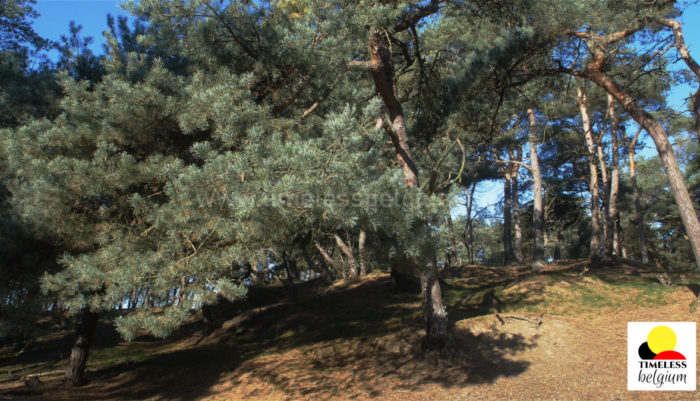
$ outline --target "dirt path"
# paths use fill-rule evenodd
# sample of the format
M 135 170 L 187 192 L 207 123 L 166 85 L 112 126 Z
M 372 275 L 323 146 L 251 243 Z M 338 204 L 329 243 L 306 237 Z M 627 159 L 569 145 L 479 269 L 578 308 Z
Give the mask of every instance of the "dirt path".
M 205 400 L 259 399 L 263 400 L 322 399 L 445 400 L 699 400 L 699 392 L 629 392 L 626 388 L 626 333 L 628 321 L 695 321 L 699 315 L 690 312 L 688 306 L 694 298 L 690 292 L 679 291 L 677 303 L 657 308 L 620 310 L 618 314 L 586 315 L 571 317 L 541 316 L 541 326 L 536 326 L 540 314 L 500 314 L 503 324 L 494 314 L 459 322 L 457 328 L 459 332 L 469 327 L 476 337 L 462 333 L 459 345 L 471 347 L 452 361 L 442 359 L 435 355 L 412 359 L 400 356 L 402 344 L 409 344 L 418 338 L 404 332 L 403 342 L 392 336 L 383 340 L 388 346 L 383 349 L 376 344 L 361 344 L 350 342 L 339 344 L 322 344 L 282 354 L 263 357 L 247 362 L 211 389 L 217 393 Z M 531 321 L 514 319 L 507 316 L 525 317 Z

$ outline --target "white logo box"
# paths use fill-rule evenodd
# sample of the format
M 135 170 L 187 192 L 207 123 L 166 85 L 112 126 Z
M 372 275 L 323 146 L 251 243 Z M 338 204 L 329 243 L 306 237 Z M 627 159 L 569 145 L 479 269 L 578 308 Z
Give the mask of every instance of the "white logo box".
M 635 391 L 696 391 L 696 345 L 697 339 L 695 322 L 628 322 L 628 390 Z M 639 347 L 646 342 L 650 331 L 659 326 L 665 326 L 671 329 L 675 333 L 677 341 L 673 350 L 682 354 L 687 359 L 684 361 L 675 360 L 671 361 L 641 359 L 639 353 Z M 685 362 L 686 367 L 681 367 L 679 362 Z

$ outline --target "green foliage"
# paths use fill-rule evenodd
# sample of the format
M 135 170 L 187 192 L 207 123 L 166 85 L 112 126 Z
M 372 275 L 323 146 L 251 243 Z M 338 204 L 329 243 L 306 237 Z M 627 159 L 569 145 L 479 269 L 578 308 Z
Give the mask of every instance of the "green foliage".
M 590 232 L 585 204 L 586 161 L 571 81 L 552 74 L 551 69 L 564 65 L 579 69 L 584 43 L 570 31 L 612 32 L 635 20 L 672 11 L 652 4 L 563 1 L 518 1 L 508 5 L 450 2 L 406 28 L 396 22 L 427 10 L 424 2 L 379 3 L 328 1 L 233 2 L 141 0 L 128 3 L 137 20 L 130 28 L 126 19 L 108 19 L 108 55 L 93 55 L 75 23 L 61 45 L 60 112 L 31 98 L 32 112 L 15 106 L 4 125 L 25 125 L 3 133 L 0 146 L 6 165 L 9 202 L 16 214 L 9 222 L 52 251 L 41 255 L 44 291 L 72 314 L 87 306 L 93 311 L 108 312 L 128 304 L 133 310 L 115 319 L 120 334 L 132 339 L 142 328 L 157 336 L 169 336 L 193 311 L 222 299 L 244 298 L 247 287 L 279 277 L 303 258 L 310 279 L 321 269 L 318 248 L 331 250 L 339 237 L 356 249 L 358 233 L 366 232 L 371 267 L 383 268 L 396 261 L 410 269 L 443 254 L 451 242 L 444 221 L 450 202 L 476 182 L 498 177 L 503 169 L 493 161 L 529 141 L 525 109 L 536 109 L 547 209 L 548 234 L 556 241 L 560 258 L 582 256 Z M 387 37 L 394 66 L 391 79 L 406 116 L 408 140 L 421 182 L 420 188 L 407 188 L 396 164 L 396 150 L 387 137 L 387 112 L 367 68 L 370 26 Z M 619 42 L 605 69 L 651 110 L 665 115 L 664 94 L 671 82 L 664 59 L 639 56 L 660 39 L 649 29 L 636 41 Z M 487 265 L 502 261 L 501 226 L 494 216 L 478 215 L 474 222 L 476 258 Z M 32 98 L 51 90 L 41 70 L 29 71 L 24 55 L 0 66 L 9 75 L 33 80 L 2 93 L 16 93 L 29 84 Z M 7 46 L 36 42 L 24 20 L 32 14 L 24 2 L 14 2 L 7 29 L 17 35 Z M 605 125 L 605 97 L 602 90 L 587 88 L 596 130 Z M 681 239 L 672 210 L 656 210 L 670 216 L 658 232 L 679 250 Z M 523 195 L 522 217 L 526 255 L 531 244 L 531 207 Z M 465 238 L 465 220 L 457 219 L 455 236 Z M 645 182 L 642 191 L 657 192 L 660 182 Z M 521 171 L 521 190 L 528 192 L 527 174 Z M 345 257 L 338 249 L 332 257 L 339 267 Z M 679 265 L 688 260 L 686 249 L 677 252 Z M 695 184 L 697 176 L 690 167 L 689 180 Z

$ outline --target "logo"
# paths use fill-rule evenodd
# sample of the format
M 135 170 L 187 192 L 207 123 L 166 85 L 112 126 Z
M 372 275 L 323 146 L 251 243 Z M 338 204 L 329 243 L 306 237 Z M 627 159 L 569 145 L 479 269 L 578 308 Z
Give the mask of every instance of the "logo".
M 628 390 L 689 390 L 694 391 L 696 387 L 696 324 L 692 322 L 669 322 L 665 323 L 643 322 L 629 322 L 628 327 Z

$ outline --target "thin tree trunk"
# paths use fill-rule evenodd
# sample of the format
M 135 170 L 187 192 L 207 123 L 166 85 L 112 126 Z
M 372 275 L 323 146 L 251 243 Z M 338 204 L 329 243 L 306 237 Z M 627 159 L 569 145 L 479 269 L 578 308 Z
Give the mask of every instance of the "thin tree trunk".
M 394 68 L 391 48 L 385 31 L 375 28 L 368 44 L 371 57 L 371 70 L 376 90 L 380 95 L 388 111 L 391 122 L 391 129 L 387 131 L 395 148 L 396 158 L 403 171 L 405 185 L 410 188 L 419 188 L 418 176 L 419 172 L 410 151 L 403 109 L 396 95 L 396 89 L 394 83 Z M 441 293 L 435 256 L 433 254 L 426 262 L 422 269 L 421 282 L 421 289 L 423 297 L 423 314 L 426 330 L 426 344 L 438 344 L 455 343 L 449 329 L 446 311 L 441 298 Z M 417 35 L 414 30 L 415 44 L 417 49 Z
M 587 70 L 586 76 L 592 81 L 613 95 L 636 122 L 647 131 L 654 141 L 659 156 L 661 160 L 679 210 L 682 221 L 693 250 L 698 270 L 700 270 L 700 222 L 686 186 L 683 175 L 678 165 L 676 158 L 664 127 L 650 114 L 641 108 L 637 102 L 627 92 L 622 89 L 609 77 L 597 69 Z
M 620 254 L 623 259 L 627 259 L 627 252 L 626 248 L 624 244 L 624 232 L 622 228 L 621 220 L 619 217 L 619 210 L 618 213 L 618 220 L 617 218 L 618 232 L 618 242 Z
M 334 236 L 336 243 L 343 253 L 347 257 L 349 269 L 349 273 L 347 278 L 350 280 L 357 280 L 359 277 L 359 272 L 357 263 L 351 248 L 336 234 Z
M 451 218 L 451 213 L 448 209 L 447 216 L 447 220 L 449 240 L 450 242 L 448 251 L 446 256 L 447 262 L 447 267 L 452 267 L 456 265 L 457 255 L 457 245 L 452 217 Z
M 518 264 L 524 264 L 524 256 L 522 250 L 522 231 L 520 219 L 519 190 L 519 183 L 518 178 L 520 166 L 519 164 L 513 164 L 513 169 L 511 177 L 512 185 L 512 193 L 511 191 L 512 205 L 513 231 L 513 254 Z M 520 146 L 519 144 L 515 151 L 509 150 L 509 156 L 511 160 L 521 161 L 521 155 Z
M 604 133 L 602 131 L 595 144 L 599 166 L 600 177 L 602 182 L 602 194 L 600 194 L 604 210 L 602 221 L 605 216 L 605 222 L 601 221 L 602 235 L 601 239 L 604 249 L 604 254 L 607 255 L 612 248 L 612 231 L 607 230 L 609 226 L 608 215 L 609 217 L 608 208 L 608 203 L 609 197 L 608 197 L 610 185 L 602 142 Z
M 503 169 L 504 173 L 504 193 L 503 216 L 503 233 L 504 255 L 504 265 L 510 265 L 512 258 L 512 237 L 511 202 L 511 191 L 512 187 L 511 170 L 510 166 L 506 165 Z
M 136 297 L 137 293 L 137 290 L 134 288 L 131 292 L 129 305 L 128 309 L 130 310 L 134 310 L 136 306 L 136 301 L 137 301 Z
M 568 258 L 568 256 L 564 241 L 562 230 L 561 228 L 558 228 L 556 232 L 556 241 L 554 253 L 554 259 L 557 260 L 564 259 Z
M 465 224 L 466 225 L 464 234 L 465 238 L 465 246 L 467 250 L 468 260 L 471 265 L 475 264 L 474 258 L 473 231 L 473 221 L 472 214 L 474 194 L 476 185 L 474 181 L 471 185 L 467 195 L 467 212 Z
M 610 256 L 614 255 L 621 256 L 620 247 L 620 226 L 619 222 L 620 218 L 617 206 L 617 202 L 619 191 L 619 164 L 618 131 L 619 123 L 614 106 L 614 98 L 608 93 L 608 112 L 610 116 L 611 126 L 610 132 L 611 138 L 611 149 L 612 153 L 610 182 L 608 198 L 607 219 L 608 231 L 610 238 L 606 240 L 610 243 L 606 244 L 607 255 Z
M 648 249 L 646 237 L 646 232 L 643 219 L 639 192 L 636 179 L 635 149 L 635 145 L 639 136 L 642 131 L 640 127 L 629 146 L 629 161 L 630 165 L 629 170 L 630 178 L 633 189 L 633 195 L 635 210 L 635 218 L 637 223 L 640 245 L 641 261 L 644 265 L 649 263 Z
M 608 198 L 610 183 L 607 171 L 604 152 L 602 144 L 602 138 L 604 134 L 602 131 L 595 144 L 599 165 L 599 170 L 602 182 L 602 191 L 601 198 L 604 210 L 605 223 L 601 221 L 602 233 L 602 238 L 601 238 L 604 248 L 604 254 L 607 255 L 612 248 L 612 231 L 607 230 L 609 226 L 608 215 L 609 217 L 608 208 Z
M 85 384 L 85 375 L 86 365 L 95 331 L 97 326 L 98 314 L 91 311 L 86 307 L 81 311 L 80 320 L 76 331 L 77 337 L 72 348 L 68 366 L 65 372 L 65 382 L 73 386 L 79 386 Z
M 591 128 L 589 116 L 586 104 L 586 97 L 581 88 L 577 88 L 577 101 L 579 105 L 588 153 L 589 153 L 589 171 L 590 177 L 589 182 L 589 186 L 591 197 L 591 218 L 592 230 L 590 246 L 590 252 L 591 264 L 596 267 L 600 262 L 600 237 L 601 233 L 600 220 L 600 210 L 598 190 L 598 173 L 595 160 L 596 156 L 595 145 Z
M 366 233 L 364 230 L 360 230 L 358 241 L 358 251 L 360 270 L 360 275 L 364 276 L 367 275 L 366 259 L 365 252 Z
M 538 142 L 537 138 L 536 121 L 535 114 L 533 109 L 527 109 L 529 120 L 529 137 L 530 159 L 530 168 L 533 179 L 533 232 L 534 236 L 533 251 L 533 264 L 544 262 L 544 217 L 541 175 L 537 150 L 537 146 Z

